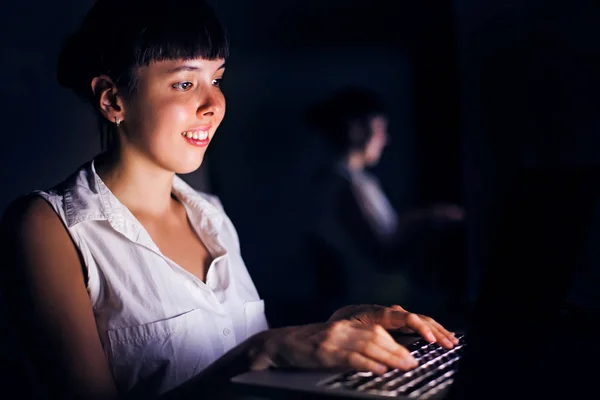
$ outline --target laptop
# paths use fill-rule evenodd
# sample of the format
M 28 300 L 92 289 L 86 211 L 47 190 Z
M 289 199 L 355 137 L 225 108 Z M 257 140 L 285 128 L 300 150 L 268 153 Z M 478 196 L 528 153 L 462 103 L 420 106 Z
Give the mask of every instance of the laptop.
M 485 263 L 485 273 L 478 302 L 466 334 L 460 336 L 460 343 L 451 350 L 425 342 L 417 336 L 395 335 L 395 339 L 410 350 L 420 365 L 408 373 L 394 370 L 380 376 L 361 371 L 269 370 L 244 373 L 231 379 L 233 386 L 239 393 L 276 398 L 334 398 L 388 399 L 392 397 L 404 399 L 462 399 L 575 398 L 592 390 L 591 384 L 598 380 L 594 371 L 600 368 L 586 369 L 585 364 L 596 365 L 599 355 L 600 334 L 595 316 L 564 302 L 591 224 L 600 222 L 599 202 L 600 180 L 596 170 L 564 169 L 523 170 L 514 181 L 492 242 L 490 256 Z

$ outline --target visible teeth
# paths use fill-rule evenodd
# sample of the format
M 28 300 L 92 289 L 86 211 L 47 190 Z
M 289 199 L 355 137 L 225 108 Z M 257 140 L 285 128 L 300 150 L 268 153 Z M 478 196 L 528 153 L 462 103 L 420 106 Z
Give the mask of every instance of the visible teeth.
M 192 138 L 196 140 L 206 140 L 208 137 L 208 131 L 193 132 L 189 131 L 185 131 L 181 133 L 183 137 Z

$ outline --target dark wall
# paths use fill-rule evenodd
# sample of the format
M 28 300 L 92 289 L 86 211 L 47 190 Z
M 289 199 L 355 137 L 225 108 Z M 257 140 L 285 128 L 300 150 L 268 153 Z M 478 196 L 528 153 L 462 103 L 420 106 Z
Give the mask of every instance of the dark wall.
M 461 121 L 463 140 L 464 177 L 467 184 L 467 205 L 469 212 L 469 244 L 472 263 L 472 288 L 474 297 L 483 261 L 489 254 L 488 235 L 495 229 L 502 207 L 503 198 L 516 170 L 523 166 L 596 164 L 600 159 L 600 99 L 597 94 L 600 87 L 600 49 L 598 20 L 600 16 L 599 2 L 588 0 L 579 0 L 570 2 L 548 1 L 493 1 L 457 0 L 457 18 L 461 91 Z

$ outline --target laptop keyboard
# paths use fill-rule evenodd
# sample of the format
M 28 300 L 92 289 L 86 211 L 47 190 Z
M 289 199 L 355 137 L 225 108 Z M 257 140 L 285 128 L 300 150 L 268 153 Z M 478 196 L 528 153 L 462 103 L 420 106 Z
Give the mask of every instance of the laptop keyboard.
M 377 375 L 370 372 L 359 372 L 353 371 L 339 375 L 335 378 L 324 383 L 325 387 L 329 389 L 344 389 L 391 397 L 403 396 L 425 400 L 433 396 L 453 383 L 453 376 L 457 371 L 458 361 L 466 345 L 464 335 L 456 335 L 460 342 L 451 349 L 446 349 L 435 343 L 429 343 L 422 339 L 407 347 L 420 365 L 415 368 L 406 372 L 397 369 L 391 370 L 382 375 Z

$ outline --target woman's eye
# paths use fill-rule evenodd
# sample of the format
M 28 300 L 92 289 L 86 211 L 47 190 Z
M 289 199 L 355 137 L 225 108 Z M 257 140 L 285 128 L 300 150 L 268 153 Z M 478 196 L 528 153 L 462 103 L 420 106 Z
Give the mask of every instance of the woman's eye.
M 187 91 L 192 87 L 192 83 L 188 81 L 185 82 L 180 82 L 173 85 L 172 84 L 173 88 L 182 91 Z
M 218 87 L 220 86 L 222 79 L 223 78 L 216 78 L 218 79 L 213 79 L 211 83 L 213 86 Z

